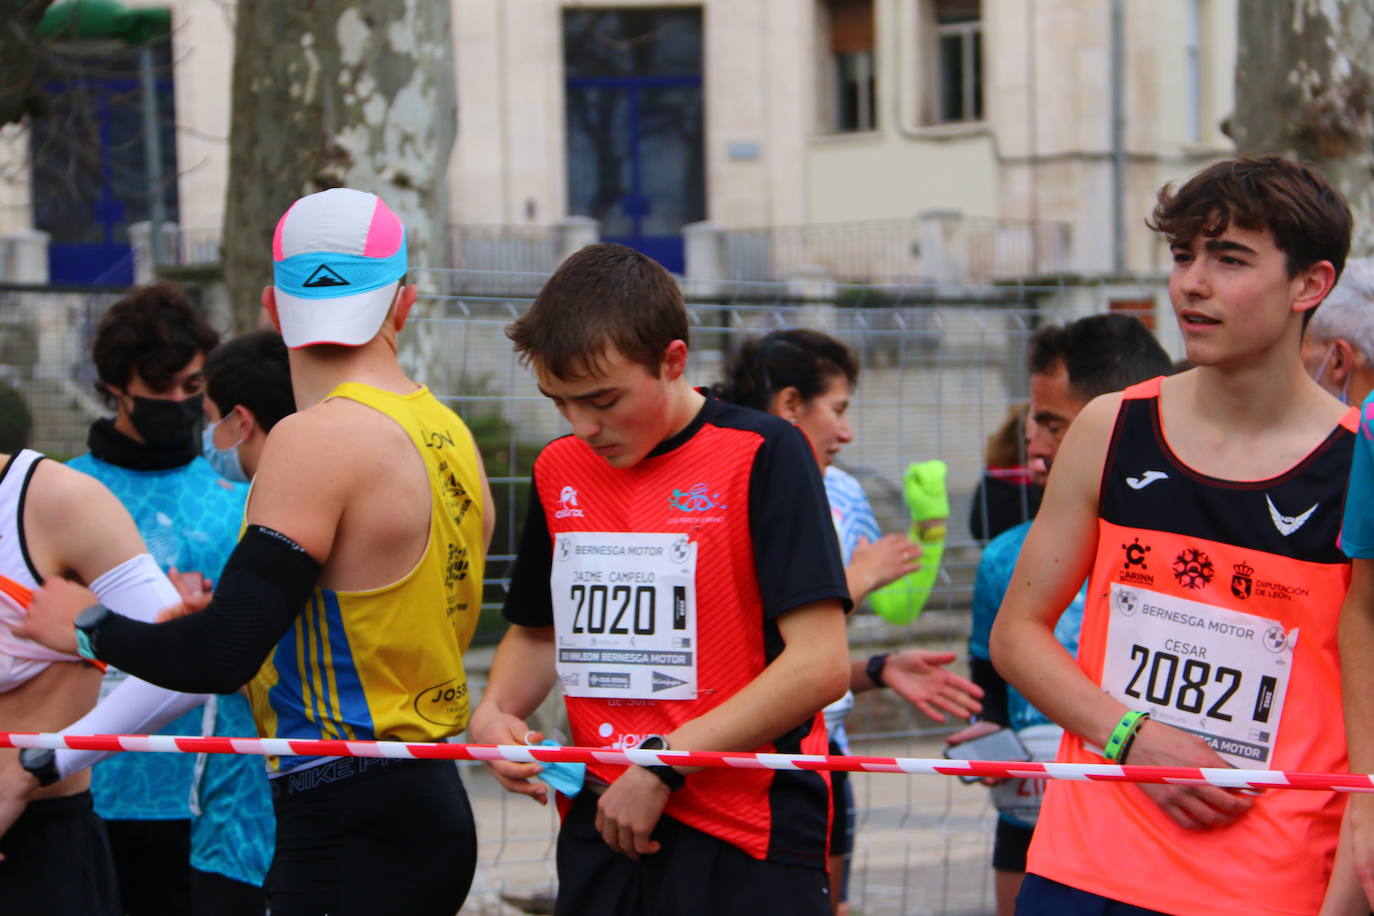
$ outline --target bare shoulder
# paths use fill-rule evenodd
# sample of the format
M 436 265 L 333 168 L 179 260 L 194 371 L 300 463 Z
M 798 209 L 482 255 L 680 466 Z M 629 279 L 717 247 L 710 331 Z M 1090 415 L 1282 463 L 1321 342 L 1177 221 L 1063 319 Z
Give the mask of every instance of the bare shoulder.
M 1100 395 L 1089 402 L 1075 419 L 1071 427 L 1083 430 L 1082 436 L 1110 436 L 1123 401 L 1123 392 L 1117 391 Z
M 284 418 L 273 427 L 267 439 L 263 457 L 264 466 L 276 467 L 284 463 L 292 465 L 347 467 L 372 454 L 394 450 L 397 445 L 408 443 L 408 437 L 399 425 L 374 409 L 350 400 L 340 398 L 323 402 Z
M 32 557 L 39 570 L 45 574 L 72 574 L 87 583 L 110 568 L 146 550 L 133 519 L 115 495 L 98 480 L 54 460 L 38 462 L 26 497 L 24 515 L 25 534 Z
M 328 558 L 341 517 L 353 506 L 363 505 L 391 483 L 399 456 L 416 453 L 406 433 L 395 421 L 364 405 L 344 399 L 333 399 L 313 406 L 283 419 L 270 431 L 256 474 L 248 511 L 249 522 L 273 528 L 291 536 L 318 559 Z
M 1080 476 L 1084 473 L 1092 474 L 1089 482 L 1094 489 L 1105 460 L 1122 402 L 1122 392 L 1111 392 L 1097 397 L 1088 403 L 1072 421 L 1054 463 L 1056 467 L 1067 464 L 1073 466 Z
M 52 459 L 37 462 L 26 496 L 26 516 L 33 520 L 70 523 L 80 521 L 86 524 L 111 524 L 127 518 L 127 511 L 109 489 L 97 479 Z

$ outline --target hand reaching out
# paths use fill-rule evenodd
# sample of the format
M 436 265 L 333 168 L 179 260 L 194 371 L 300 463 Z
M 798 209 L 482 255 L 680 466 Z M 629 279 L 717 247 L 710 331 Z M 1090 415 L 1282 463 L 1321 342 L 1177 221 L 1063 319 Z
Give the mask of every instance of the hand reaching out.
M 530 730 L 524 721 L 515 716 L 504 713 L 475 715 L 469 726 L 470 741 L 478 744 L 511 745 L 538 744 L 544 737 L 541 733 Z M 485 761 L 487 767 L 506 790 L 510 792 L 529 796 L 542 805 L 546 805 L 548 800 L 548 789 L 544 783 L 534 781 L 542 771 L 542 765 L 535 763 L 523 763 L 503 760 Z
M 908 649 L 888 655 L 882 677 L 887 686 L 926 715 L 938 722 L 946 722 L 945 712 L 959 718 L 968 718 L 982 711 L 981 699 L 984 693 L 979 685 L 945 668 L 958 657 L 953 652 L 937 652 L 919 649 Z

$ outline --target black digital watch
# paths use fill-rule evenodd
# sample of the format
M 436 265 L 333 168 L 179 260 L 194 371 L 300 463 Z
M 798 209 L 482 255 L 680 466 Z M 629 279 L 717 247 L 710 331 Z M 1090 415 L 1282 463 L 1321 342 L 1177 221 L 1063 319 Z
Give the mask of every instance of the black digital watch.
M 671 791 L 677 791 L 685 785 L 686 776 L 671 766 L 665 765 L 650 765 L 642 767 L 654 774 Z M 666 738 L 661 735 L 650 735 L 645 738 L 637 745 L 637 749 L 660 751 L 669 750 L 670 746 Z
M 35 777 L 41 787 L 49 786 L 59 781 L 60 777 L 56 764 L 55 750 L 51 748 L 24 748 L 19 751 L 19 762 L 22 768 Z

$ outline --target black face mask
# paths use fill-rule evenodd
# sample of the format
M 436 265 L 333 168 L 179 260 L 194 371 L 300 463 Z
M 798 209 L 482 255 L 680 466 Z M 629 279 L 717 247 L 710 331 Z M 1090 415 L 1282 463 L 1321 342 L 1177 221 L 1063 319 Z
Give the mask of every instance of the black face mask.
M 133 406 L 129 416 L 131 423 L 151 449 L 180 449 L 194 443 L 196 428 L 203 419 L 203 395 L 196 395 L 180 401 L 139 396 L 132 396 Z

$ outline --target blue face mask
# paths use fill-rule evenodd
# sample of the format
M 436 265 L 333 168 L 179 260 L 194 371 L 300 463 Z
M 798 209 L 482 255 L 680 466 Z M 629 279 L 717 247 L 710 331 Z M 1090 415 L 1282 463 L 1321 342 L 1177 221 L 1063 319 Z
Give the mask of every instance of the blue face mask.
M 233 482 L 248 483 L 250 479 L 243 469 L 238 450 L 243 438 L 227 449 L 221 449 L 216 446 L 213 439 L 215 429 L 229 417 L 232 413 L 205 428 L 202 435 L 202 456 L 221 477 Z
M 1332 343 L 1329 348 L 1313 379 L 1320 386 L 1330 360 L 1336 351 L 1336 344 Z M 1339 392 L 1333 390 L 1326 385 L 1322 385 L 1324 389 L 1338 398 L 1342 404 L 1349 404 L 1348 396 L 1352 376 L 1347 375 L 1346 381 Z

